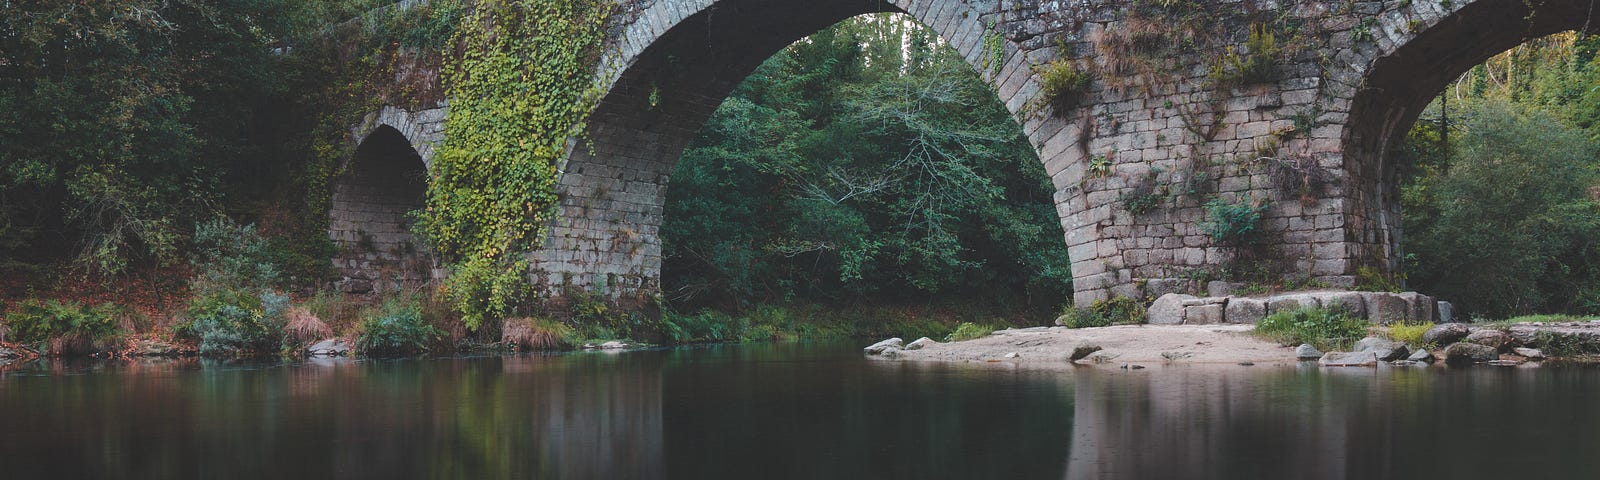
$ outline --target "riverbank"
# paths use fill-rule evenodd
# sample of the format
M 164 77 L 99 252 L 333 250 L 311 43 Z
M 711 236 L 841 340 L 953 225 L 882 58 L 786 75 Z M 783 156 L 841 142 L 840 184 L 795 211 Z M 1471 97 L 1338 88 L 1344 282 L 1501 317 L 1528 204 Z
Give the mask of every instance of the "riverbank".
M 1090 328 L 1042 327 L 1000 330 L 981 338 L 966 341 L 930 344 L 914 350 L 901 350 L 897 358 L 910 361 L 973 362 L 1001 362 L 1066 364 L 1080 347 L 1100 348 L 1081 357 L 1080 364 L 1114 366 L 1180 363 L 1193 364 L 1236 364 L 1240 363 L 1292 365 L 1296 362 L 1294 349 L 1250 335 L 1253 325 L 1123 325 Z

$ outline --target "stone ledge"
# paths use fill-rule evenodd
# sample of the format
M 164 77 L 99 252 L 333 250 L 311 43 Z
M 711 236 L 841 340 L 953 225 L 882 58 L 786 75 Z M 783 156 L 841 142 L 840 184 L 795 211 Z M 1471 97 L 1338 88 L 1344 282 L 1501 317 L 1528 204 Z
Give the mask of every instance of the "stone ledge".
M 1156 299 L 1148 309 L 1148 324 L 1182 324 L 1194 325 L 1231 323 L 1236 324 L 1254 324 L 1273 313 L 1301 308 L 1337 308 L 1375 324 L 1439 322 L 1450 322 L 1451 304 L 1414 292 L 1356 292 L 1340 290 L 1319 290 L 1251 296 L 1220 296 L 1200 297 L 1178 293 L 1167 293 Z

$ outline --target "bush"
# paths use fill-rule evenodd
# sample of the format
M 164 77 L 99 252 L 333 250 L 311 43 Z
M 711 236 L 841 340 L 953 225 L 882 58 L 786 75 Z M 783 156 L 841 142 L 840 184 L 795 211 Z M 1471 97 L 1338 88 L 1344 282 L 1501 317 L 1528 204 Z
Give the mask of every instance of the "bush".
M 1262 230 L 1262 216 L 1269 207 L 1264 204 L 1257 204 L 1245 196 L 1242 203 L 1232 203 L 1217 199 L 1207 202 L 1204 206 L 1207 213 L 1207 221 L 1202 224 L 1203 231 L 1216 243 L 1233 245 L 1248 244 L 1257 240 Z
M 996 331 L 994 327 L 967 322 L 962 322 L 950 334 L 946 336 L 945 341 L 950 342 L 970 340 L 984 337 L 989 335 Z
M 217 356 L 259 355 L 277 351 L 285 347 L 286 314 L 289 308 L 289 298 L 270 292 L 255 294 L 236 291 L 221 291 L 203 295 L 193 300 L 188 310 L 189 320 L 174 330 L 179 337 L 199 340 L 199 351 L 202 355 Z
M 1071 328 L 1100 327 L 1114 325 L 1141 324 L 1146 322 L 1146 308 L 1141 302 L 1128 297 L 1118 296 L 1108 299 L 1095 301 L 1089 308 L 1083 309 L 1069 307 L 1057 320 L 1057 324 Z
M 245 291 L 267 291 L 279 285 L 280 272 L 274 259 L 275 255 L 269 241 L 259 234 L 253 225 L 240 226 L 226 217 L 220 217 L 198 224 L 195 229 L 194 250 L 191 255 L 191 264 L 196 271 L 195 288 L 200 291 L 240 290 Z
M 1342 311 L 1319 308 L 1303 308 L 1295 310 L 1283 311 L 1269 315 L 1256 325 L 1254 334 L 1285 345 L 1310 344 L 1321 350 L 1328 351 L 1348 349 L 1355 341 L 1364 336 L 1370 324 L 1362 320 L 1352 318 Z
M 1091 81 L 1090 76 L 1078 68 L 1072 60 L 1065 58 L 1061 58 L 1042 65 L 1036 68 L 1042 97 L 1058 110 L 1064 110 L 1073 107 L 1081 96 L 1089 89 Z
M 545 318 L 518 318 L 506 320 L 503 324 L 501 342 L 519 351 L 560 349 L 572 347 L 581 342 L 575 339 L 576 332 L 570 327 L 558 321 Z
M 360 325 L 362 331 L 357 340 L 356 349 L 368 355 L 404 355 L 420 353 L 429 351 L 429 346 L 443 337 L 443 332 L 424 320 L 421 306 L 412 299 L 393 298 L 385 301 L 381 307 L 364 315 Z
M 1422 337 L 1424 333 L 1436 325 L 1431 322 L 1413 325 L 1401 324 L 1397 324 L 1389 327 L 1387 333 L 1388 337 L 1396 341 L 1403 342 L 1414 348 L 1423 346 Z
M 116 320 L 117 308 L 110 304 L 100 304 L 91 307 L 74 302 L 29 300 L 21 301 L 5 319 L 5 327 L 11 331 L 6 337 L 19 343 L 34 345 L 49 343 L 47 350 L 53 355 L 84 354 L 111 348 L 124 334 Z

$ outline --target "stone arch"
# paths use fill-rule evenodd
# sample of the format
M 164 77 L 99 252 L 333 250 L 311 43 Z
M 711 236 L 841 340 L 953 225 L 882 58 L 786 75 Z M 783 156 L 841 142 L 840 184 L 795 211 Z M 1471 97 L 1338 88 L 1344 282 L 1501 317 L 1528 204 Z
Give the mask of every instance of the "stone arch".
M 427 167 L 423 158 L 400 130 L 385 124 L 376 126 L 361 141 L 339 176 L 333 180 L 329 234 L 340 250 L 332 262 L 343 277 L 339 287 L 349 293 L 381 292 L 427 281 L 432 277 L 431 261 L 413 236 L 411 212 L 424 206 L 427 182 Z
M 1526 2 L 1522 0 L 1475 0 L 1451 8 L 1434 6 L 1423 12 L 1392 11 L 1378 24 L 1387 26 L 1349 104 L 1349 113 L 1344 122 L 1343 146 L 1350 217 L 1348 227 L 1358 265 L 1373 267 L 1385 274 L 1399 271 L 1401 251 L 1400 200 L 1393 151 L 1429 103 L 1450 83 L 1475 66 L 1529 40 L 1569 30 L 1600 31 L 1600 25 L 1593 24 L 1596 2 L 1581 0 Z
M 566 285 L 605 293 L 626 306 L 643 306 L 658 291 L 662 249 L 658 237 L 669 174 L 684 149 L 727 95 L 764 61 L 794 41 L 856 15 L 886 12 L 905 13 L 938 33 L 994 86 L 1001 102 L 1016 115 L 1058 190 L 1055 200 L 1071 256 L 1079 294 L 1104 295 L 1105 275 L 1097 245 L 1098 235 L 1082 208 L 1081 193 L 1073 188 L 1084 177 L 1083 155 L 1076 147 L 1079 125 L 1048 114 L 1020 114 L 1039 90 L 1031 66 L 1053 58 L 1053 49 L 1026 50 L 993 27 L 1005 13 L 996 4 L 984 9 L 962 0 L 818 0 L 803 2 L 768 0 L 662 0 L 621 14 L 624 30 L 614 33 L 601 67 L 606 92 L 587 124 L 588 142 L 575 142 L 561 168 L 560 211 L 543 247 L 532 259 L 534 283 L 548 294 L 561 294 Z

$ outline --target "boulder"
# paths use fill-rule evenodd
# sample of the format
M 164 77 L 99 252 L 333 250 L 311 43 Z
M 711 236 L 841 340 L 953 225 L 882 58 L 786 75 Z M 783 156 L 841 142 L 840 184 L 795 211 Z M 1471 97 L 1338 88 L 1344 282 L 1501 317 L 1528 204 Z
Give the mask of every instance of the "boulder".
M 1444 301 L 1436 301 L 1436 322 L 1441 323 L 1453 323 L 1453 306 L 1450 302 Z
M 1512 339 L 1510 334 L 1503 331 L 1492 329 L 1480 329 L 1467 335 L 1463 341 L 1488 346 L 1498 350 L 1508 345 Z
M 1269 315 L 1283 311 L 1290 311 L 1305 308 L 1315 308 L 1320 306 L 1320 303 L 1316 297 L 1306 294 L 1291 294 L 1267 299 L 1267 311 Z
M 1394 366 L 1403 367 L 1416 366 L 1421 364 L 1416 361 L 1405 359 L 1400 360 L 1395 360 L 1388 363 Z
M 888 349 L 892 348 L 898 351 L 903 345 L 903 339 L 898 337 L 894 337 L 873 344 L 864 348 L 864 353 L 870 355 L 877 355 L 882 354 Z
M 1003 354 L 1003 358 L 1010 359 L 1018 359 L 1022 356 L 1016 352 L 1010 352 L 1004 355 Z
M 1543 359 L 1547 357 L 1541 350 L 1532 348 L 1514 348 L 1513 352 L 1518 355 L 1531 359 Z
M 1149 324 L 1166 325 L 1177 325 L 1184 323 L 1184 301 L 1199 300 L 1196 296 L 1173 293 L 1169 293 L 1162 296 L 1154 301 L 1147 310 Z
M 1412 308 L 1406 299 L 1397 294 L 1382 292 L 1361 292 L 1366 312 L 1366 318 L 1373 323 L 1380 324 L 1386 324 L 1405 321 L 1412 315 Z
M 899 357 L 902 352 L 902 348 L 892 347 L 892 346 L 883 349 L 878 355 L 882 357 L 890 358 Z
M 1102 350 L 1102 347 L 1097 345 L 1082 345 L 1075 347 L 1069 358 L 1070 361 L 1076 361 L 1085 358 L 1094 353 Z
M 1420 349 L 1407 356 L 1407 360 L 1426 363 L 1432 363 L 1434 360 L 1432 353 L 1426 350 Z
M 351 350 L 350 346 L 341 340 L 337 339 L 326 339 L 316 343 L 306 349 L 306 353 L 311 356 L 322 356 L 326 357 L 337 356 L 345 356 L 349 354 Z
M 621 349 L 625 349 L 631 347 L 627 343 L 619 341 L 613 340 L 601 343 L 597 348 L 602 349 L 610 350 Z
M 1234 292 L 1245 287 L 1245 283 L 1230 282 L 1218 280 L 1207 283 L 1207 295 L 1213 297 L 1224 297 L 1233 295 Z
M 1323 357 L 1324 353 L 1317 349 L 1313 346 L 1308 344 L 1302 344 L 1295 348 L 1295 356 L 1300 360 L 1316 360 Z
M 176 356 L 180 354 L 180 349 L 176 346 L 170 343 L 152 340 L 140 340 L 135 345 L 132 355 L 149 357 L 160 356 Z
M 1327 352 L 1319 361 L 1319 365 L 1326 367 L 1367 366 L 1375 366 L 1379 360 L 1373 352 Z
M 1465 342 L 1460 342 L 1451 345 L 1445 349 L 1444 354 L 1447 362 L 1453 364 L 1479 363 L 1497 360 L 1498 354 L 1495 348 L 1475 343 Z
M 1455 343 L 1468 336 L 1471 332 L 1467 326 L 1462 324 L 1449 323 L 1437 325 L 1431 328 L 1422 335 L 1422 342 L 1443 346 Z
M 1242 298 L 1231 298 L 1225 306 L 1225 319 L 1226 323 L 1256 324 L 1266 316 L 1267 308 L 1266 303 L 1260 299 Z
M 1324 308 L 1341 310 L 1348 314 L 1354 318 L 1366 318 L 1365 313 L 1365 302 L 1359 293 L 1351 292 L 1336 292 L 1328 295 L 1321 300 L 1321 303 Z
M 1410 354 L 1409 350 L 1404 343 L 1376 337 L 1367 337 L 1357 342 L 1355 347 L 1357 352 L 1371 352 L 1375 354 L 1380 361 L 1390 361 L 1399 360 L 1405 358 Z
M 1191 325 L 1219 324 L 1224 322 L 1225 303 L 1213 303 L 1212 304 L 1198 305 L 1185 307 L 1183 323 Z
M 1190 292 L 1192 283 L 1190 279 L 1174 278 L 1162 278 L 1160 279 L 1150 279 L 1146 281 L 1144 289 L 1144 295 L 1149 298 L 1158 298 L 1168 294 L 1176 293 L 1180 294 Z
M 903 348 L 906 350 L 918 350 L 931 345 L 935 345 L 939 343 L 927 337 L 922 337 L 908 344 Z

